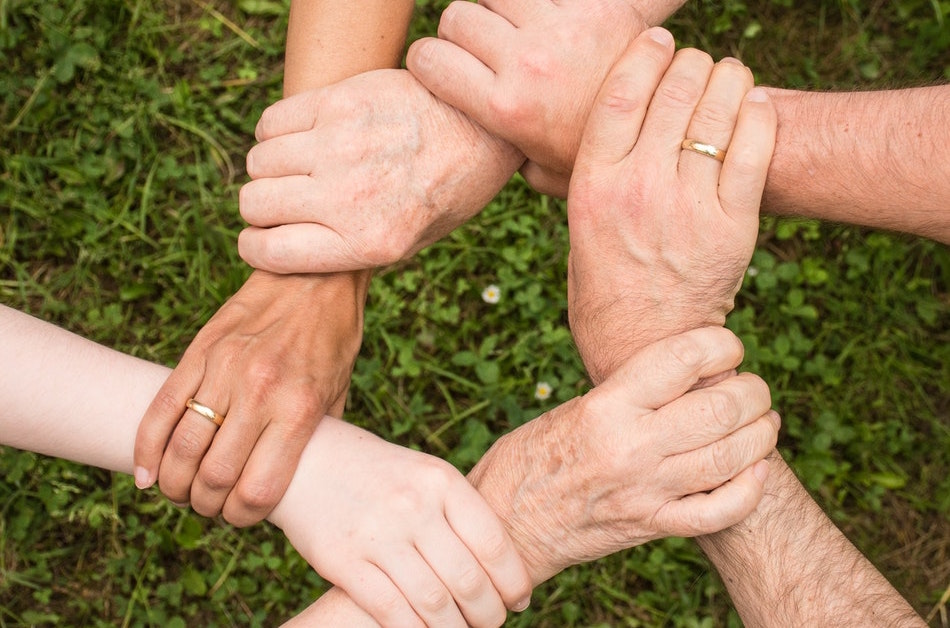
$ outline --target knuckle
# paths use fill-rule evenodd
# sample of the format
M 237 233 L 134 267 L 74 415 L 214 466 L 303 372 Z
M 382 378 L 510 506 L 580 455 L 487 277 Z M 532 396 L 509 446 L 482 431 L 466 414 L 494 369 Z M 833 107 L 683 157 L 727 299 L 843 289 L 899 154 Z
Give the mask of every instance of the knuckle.
M 271 393 L 281 382 L 283 374 L 283 367 L 276 355 L 257 353 L 254 358 L 247 363 L 244 368 L 243 377 L 248 389 L 257 393 L 266 395 Z
M 715 479 L 718 484 L 734 477 L 740 470 L 737 462 L 737 458 L 734 444 L 721 440 L 711 445 L 709 452 L 708 465 L 706 472 L 707 476 Z
M 733 120 L 737 112 L 734 108 L 730 107 L 728 103 L 724 102 L 709 102 L 697 108 L 693 115 L 691 124 L 697 126 L 702 129 L 727 130 L 731 130 L 734 124 Z
M 490 564 L 497 564 L 503 562 L 511 550 L 506 534 L 501 528 L 484 530 L 482 534 L 482 538 L 478 540 L 479 556 L 483 563 Z
M 674 105 L 680 107 L 693 107 L 699 98 L 700 92 L 695 82 L 684 77 L 673 77 L 661 83 L 656 92 L 655 100 L 658 99 L 666 105 Z
M 235 487 L 233 492 L 238 504 L 242 506 L 244 510 L 256 512 L 269 512 L 277 503 L 283 493 L 276 483 L 264 480 L 242 479 Z
M 706 402 L 708 415 L 717 432 L 723 434 L 731 433 L 738 424 L 741 417 L 737 400 L 730 390 L 724 387 L 707 389 Z
M 186 423 L 180 423 L 173 436 L 169 444 L 168 448 L 173 458 L 180 460 L 194 461 L 201 458 L 206 450 L 209 440 L 207 436 L 201 433 L 196 424 L 193 428 Z
M 633 74 L 629 72 L 620 72 L 608 78 L 602 97 L 602 102 L 607 109 L 620 115 L 632 113 L 645 108 L 648 102 L 649 95 L 644 95 Z
M 157 394 L 150 405 L 149 413 L 156 418 L 164 418 L 181 417 L 184 413 L 185 408 L 184 403 L 184 395 L 179 394 L 177 390 L 168 389 L 163 387 Z
M 208 459 L 204 460 L 198 474 L 198 480 L 212 491 L 217 492 L 231 488 L 237 481 L 240 475 L 240 469 L 227 461 L 215 457 L 214 459 Z
M 443 586 L 433 586 L 424 592 L 420 597 L 419 603 L 423 611 L 427 614 L 436 614 L 449 606 L 453 602 L 453 598 Z
M 483 571 L 476 565 L 472 565 L 461 572 L 457 577 L 455 586 L 456 592 L 456 597 L 463 600 L 474 600 L 478 598 L 486 588 L 488 584 L 487 578 Z
M 372 599 L 374 617 L 385 626 L 419 626 L 418 619 L 412 614 L 406 612 L 406 605 L 405 598 L 397 589 L 387 588 L 386 590 L 378 593 Z
M 689 370 L 695 369 L 704 362 L 705 352 L 702 346 L 692 335 L 682 334 L 667 338 L 667 353 L 673 362 L 677 365 Z

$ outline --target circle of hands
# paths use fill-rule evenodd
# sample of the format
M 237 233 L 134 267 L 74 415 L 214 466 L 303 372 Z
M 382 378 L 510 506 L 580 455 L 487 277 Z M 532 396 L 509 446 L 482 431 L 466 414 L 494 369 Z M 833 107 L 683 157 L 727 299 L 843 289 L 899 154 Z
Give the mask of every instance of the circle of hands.
M 780 424 L 766 384 L 754 374 L 737 374 L 743 345 L 722 326 L 753 251 L 758 227 L 758 210 L 775 134 L 775 112 L 742 63 L 675 47 L 671 36 L 626 0 L 496 1 L 487 6 L 456 1 L 443 12 L 438 38 L 419 40 L 409 50 L 406 70 L 378 70 L 280 101 L 264 111 L 246 164 L 251 180 L 241 191 L 240 212 L 249 225 L 239 236 L 240 253 L 257 271 L 201 331 L 149 409 L 136 438 L 136 484 L 157 483 L 171 500 L 242 526 L 270 517 L 316 570 L 382 625 L 500 625 L 507 610 L 526 608 L 532 587 L 567 567 L 662 537 L 707 535 L 739 522 L 758 505 Z M 578 349 L 596 387 L 500 438 L 466 478 L 445 461 L 391 444 L 328 415 L 340 416 L 360 339 L 368 270 L 408 258 L 478 213 L 518 169 L 540 191 L 566 197 L 571 247 L 568 281 L 569 318 Z M 227 418 L 220 429 L 182 409 L 184 399 L 197 398 Z M 727 149 L 724 163 L 680 148 L 685 137 Z

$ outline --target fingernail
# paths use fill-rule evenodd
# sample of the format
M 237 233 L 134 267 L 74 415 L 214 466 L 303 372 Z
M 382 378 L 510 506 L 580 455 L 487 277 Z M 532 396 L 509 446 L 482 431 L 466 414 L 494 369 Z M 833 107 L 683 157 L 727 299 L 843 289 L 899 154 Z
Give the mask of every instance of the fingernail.
M 521 612 L 528 608 L 530 601 L 530 597 L 529 597 L 522 600 L 513 606 L 511 610 L 515 612 Z
M 146 489 L 151 487 L 154 482 L 148 470 L 140 466 L 136 466 L 134 470 L 135 486 L 140 489 Z
M 190 504 L 187 502 L 176 502 L 172 501 L 171 503 L 175 506 L 179 508 L 185 508 L 189 507 Z
M 655 27 L 648 29 L 647 34 L 652 40 L 665 46 L 673 45 L 674 41 L 672 34 L 667 30 L 661 27 Z
M 769 99 L 768 95 L 765 89 L 761 87 L 755 87 L 750 90 L 746 96 L 746 100 L 753 102 L 767 102 Z
M 723 63 L 728 63 L 738 65 L 744 65 L 739 59 L 732 57 L 725 57 L 721 59 L 722 64 Z
M 764 483 L 768 475 L 769 471 L 769 466 L 767 460 L 760 460 L 753 468 L 753 473 L 760 482 Z

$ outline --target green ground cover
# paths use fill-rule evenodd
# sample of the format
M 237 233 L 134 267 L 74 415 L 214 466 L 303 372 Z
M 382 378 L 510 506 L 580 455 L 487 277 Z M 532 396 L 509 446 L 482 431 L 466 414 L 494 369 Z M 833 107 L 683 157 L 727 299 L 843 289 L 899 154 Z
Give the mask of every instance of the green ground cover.
M 241 285 L 248 272 L 236 255 L 237 195 L 255 123 L 263 107 L 279 97 L 286 5 L 276 1 L 4 0 L 0 2 L 0 300 L 121 350 L 171 365 L 215 308 Z M 748 346 L 747 367 L 769 380 L 784 423 L 780 446 L 816 499 L 934 626 L 946 625 L 950 587 L 950 257 L 946 247 L 918 239 L 813 222 L 765 219 L 752 267 L 729 323 Z M 365 337 L 350 396 L 348 418 L 396 442 L 439 454 L 466 470 L 498 435 L 588 388 L 566 325 L 565 264 L 568 247 L 563 203 L 535 195 L 517 177 L 474 222 L 373 281 Z M 170 506 L 154 492 L 139 493 L 129 478 L 7 449 L 0 452 L 0 625 L 274 625 L 320 594 L 324 585 L 271 526 L 239 531 Z M 892 87 L 950 80 L 950 2 L 939 0 L 692 1 L 669 24 L 682 43 L 742 58 L 765 84 L 818 89 Z M 513 626 L 739 626 L 717 575 L 691 541 L 671 538 L 567 571 L 538 590 L 531 610 L 509 622 Z M 433 33 L 442 1 L 419 1 L 413 35 Z M 479 296 L 486 285 L 499 285 L 501 300 L 488 305 Z M 543 402 L 533 397 L 538 381 L 551 383 L 553 395 Z

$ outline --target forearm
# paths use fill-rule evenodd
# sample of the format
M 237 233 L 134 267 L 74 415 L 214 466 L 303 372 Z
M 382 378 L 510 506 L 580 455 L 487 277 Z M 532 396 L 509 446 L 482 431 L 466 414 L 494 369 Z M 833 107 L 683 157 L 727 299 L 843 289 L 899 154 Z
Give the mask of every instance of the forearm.
M 7 307 L 0 306 L 0 335 L 2 339 L 3 359 L 0 376 L 0 397 L 4 404 L 0 413 L 0 444 L 130 474 L 133 467 L 133 447 L 138 421 L 170 371 L 166 368 L 114 351 Z
M 764 195 L 763 210 L 772 214 L 800 216 L 913 233 L 950 244 L 950 129 L 945 122 L 950 116 L 950 85 L 876 92 L 836 93 L 816 93 L 775 89 L 769 90 L 779 117 L 777 141 Z
M 770 459 L 770 470 L 765 489 L 765 495 L 755 511 L 743 522 L 718 533 L 699 538 L 698 542 L 719 572 L 745 625 L 750 627 L 761 626 L 925 626 L 923 622 L 904 599 L 834 525 L 811 498 L 778 453 L 774 452 Z
M 324 86 L 366 71 L 388 67 L 398 67 L 402 53 L 414 3 L 408 0 L 365 0 L 358 2 L 343 0 L 293 0 L 287 37 L 284 84 L 284 95 L 289 96 L 306 90 Z

